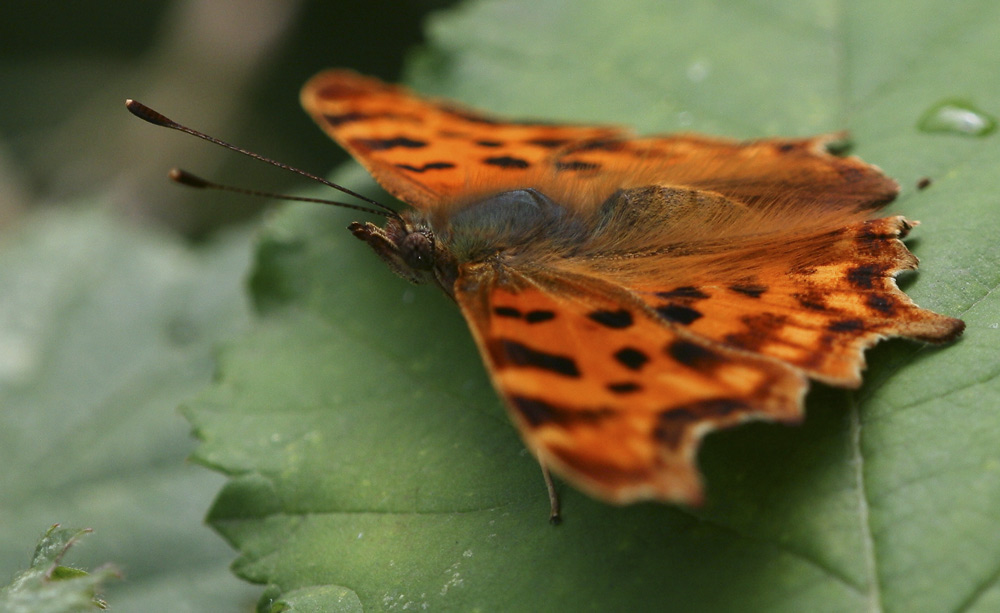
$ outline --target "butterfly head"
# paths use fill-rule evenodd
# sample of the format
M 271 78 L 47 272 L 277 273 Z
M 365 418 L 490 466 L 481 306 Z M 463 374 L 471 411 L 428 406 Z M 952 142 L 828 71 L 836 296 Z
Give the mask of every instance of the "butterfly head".
M 352 233 L 371 247 L 375 252 L 396 274 L 413 283 L 419 284 L 432 281 L 438 284 L 449 296 L 453 296 L 453 287 L 457 274 L 457 265 L 453 256 L 436 238 L 434 231 L 425 216 L 415 211 L 408 211 L 397 217 L 388 217 L 385 227 L 381 228 L 369 222 L 354 222 L 349 227 Z

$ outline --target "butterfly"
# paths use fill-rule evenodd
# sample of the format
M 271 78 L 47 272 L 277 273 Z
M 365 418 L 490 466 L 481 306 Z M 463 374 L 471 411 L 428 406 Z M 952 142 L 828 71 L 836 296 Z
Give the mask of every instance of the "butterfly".
M 851 389 L 860 386 L 865 350 L 883 338 L 899 336 L 931 343 L 951 342 L 965 329 L 963 321 L 919 308 L 896 287 L 895 275 L 918 264 L 901 240 L 917 224 L 900 216 L 873 218 L 871 214 L 894 199 L 899 186 L 874 166 L 827 151 L 842 135 L 741 142 L 692 134 L 637 137 L 618 127 L 507 121 L 448 101 L 425 99 L 404 88 L 345 70 L 330 70 L 313 77 L 302 90 L 301 103 L 318 124 L 361 163 L 384 189 L 413 208 L 387 218 L 385 226 L 355 222 L 349 228 L 400 276 L 415 283 L 434 283 L 456 302 L 468 324 L 492 380 L 528 448 L 543 465 L 588 494 L 616 504 L 649 499 L 687 503 L 701 502 L 704 488 L 695 462 L 699 442 L 707 433 L 752 419 L 800 422 L 809 380 Z
M 917 224 L 900 216 L 873 218 L 870 214 L 896 198 L 898 185 L 872 165 L 827 151 L 842 135 L 740 142 L 691 134 L 639 137 L 615 127 L 506 121 L 447 101 L 425 99 L 406 89 L 341 69 L 315 75 L 302 90 L 301 102 L 318 124 L 364 166 L 384 189 L 413 208 L 389 217 L 384 227 L 355 221 L 349 229 L 404 279 L 435 284 L 456 302 L 467 322 L 493 382 L 528 447 L 542 464 L 590 495 L 616 504 L 652 499 L 696 504 L 703 499 L 703 485 L 695 462 L 699 441 L 709 432 L 754 419 L 799 422 L 809 379 L 849 389 L 860 386 L 865 350 L 883 338 L 899 336 L 931 343 L 951 342 L 965 329 L 963 321 L 919 308 L 896 287 L 895 275 L 918 264 L 901 240 Z

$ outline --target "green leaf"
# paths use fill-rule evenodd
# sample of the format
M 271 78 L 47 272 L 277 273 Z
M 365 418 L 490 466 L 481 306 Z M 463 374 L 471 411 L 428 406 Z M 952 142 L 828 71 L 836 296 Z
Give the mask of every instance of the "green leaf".
M 250 241 L 247 232 L 235 232 L 197 250 L 164 235 L 131 227 L 104 211 L 81 205 L 77 210 L 56 210 L 25 218 L 19 226 L 5 233 L 0 255 L 0 449 L 0 576 L 9 577 L 27 561 L 26 542 L 55 522 L 92 527 L 97 534 L 73 555 L 86 567 L 114 561 L 126 578 L 109 586 L 106 596 L 116 610 L 171 611 L 236 610 L 238 600 L 252 601 L 259 593 L 232 579 L 224 567 L 232 553 L 201 524 L 204 511 L 221 479 L 184 462 L 193 446 L 187 425 L 176 407 L 211 379 L 213 346 L 247 327 L 248 314 L 241 288 Z
M 93 611 L 107 608 L 107 604 L 96 596 L 104 582 L 119 576 L 113 567 L 103 566 L 92 573 L 62 565 L 62 559 L 68 551 L 88 530 L 60 529 L 57 524 L 48 530 L 38 543 L 29 568 L 17 574 L 10 584 L 0 589 L 0 610 L 11 613 L 63 613 Z
M 548 526 L 545 486 L 489 385 L 464 323 L 452 304 L 430 288 L 406 286 L 342 229 L 352 214 L 294 206 L 272 220 L 261 243 L 253 286 L 263 316 L 249 335 L 223 355 L 219 378 L 187 411 L 202 439 L 198 460 L 231 476 L 210 514 L 213 526 L 241 552 L 235 567 L 241 577 L 271 585 L 269 597 L 289 599 L 301 589 L 328 610 L 643 610 L 653 605 L 688 611 L 988 611 L 1000 606 L 1000 379 L 996 253 L 999 140 L 917 129 L 921 116 L 944 100 L 959 99 L 995 116 L 1000 88 L 992 58 L 1000 32 L 1000 5 L 991 2 L 883 1 L 860 4 L 817 0 L 691 3 L 520 0 L 466 3 L 429 23 L 430 43 L 412 61 L 409 82 L 426 93 L 450 96 L 497 112 L 543 119 L 627 123 L 642 132 L 692 130 L 741 137 L 808 134 L 850 129 L 857 154 L 900 180 L 904 193 L 888 211 L 923 221 L 908 244 L 922 260 L 921 271 L 901 281 L 920 305 L 967 320 L 964 339 L 945 349 L 892 340 L 869 352 L 865 386 L 856 392 L 814 386 L 802 427 L 755 424 L 711 435 L 699 457 L 708 485 L 708 504 L 699 510 L 653 503 L 614 508 L 562 487 L 566 520 L 560 528 Z M 371 184 L 355 169 L 339 179 L 351 187 Z M 920 192 L 914 186 L 926 175 L 934 184 Z

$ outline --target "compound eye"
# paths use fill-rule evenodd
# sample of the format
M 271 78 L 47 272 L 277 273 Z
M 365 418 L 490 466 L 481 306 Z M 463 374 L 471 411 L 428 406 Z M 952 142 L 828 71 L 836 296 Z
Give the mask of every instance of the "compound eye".
M 400 245 L 400 252 L 406 263 L 410 267 L 415 270 L 431 270 L 433 267 L 433 244 L 430 237 L 420 232 L 410 232 L 403 240 Z

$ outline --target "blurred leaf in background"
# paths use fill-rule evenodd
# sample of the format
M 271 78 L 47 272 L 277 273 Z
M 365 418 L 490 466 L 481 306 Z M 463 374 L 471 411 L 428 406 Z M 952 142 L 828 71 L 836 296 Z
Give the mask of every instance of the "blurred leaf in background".
M 250 244 L 248 231 L 230 232 L 196 251 L 164 233 L 130 227 L 109 213 L 82 202 L 78 206 L 34 213 L 4 233 L 0 254 L 0 461 L 0 574 L 6 578 L 23 565 L 32 542 L 46 526 L 57 523 L 87 526 L 96 532 L 73 555 L 87 567 L 114 561 L 126 578 L 109 586 L 108 601 L 124 610 L 203 610 L 212 601 L 223 610 L 236 610 L 238 599 L 253 600 L 248 588 L 231 579 L 225 568 L 230 552 L 200 521 L 220 479 L 185 462 L 193 446 L 186 427 L 176 406 L 210 379 L 216 345 L 247 328 L 248 316 L 241 281 Z
M 14 0 L 0 4 L 0 75 L 7 94 L 0 96 L 0 214 L 34 204 L 51 204 L 100 191 L 119 210 L 133 216 L 158 218 L 189 234 L 202 235 L 228 218 L 243 218 L 260 206 L 241 199 L 216 196 L 208 207 L 202 194 L 169 186 L 164 172 L 177 164 L 211 177 L 244 183 L 254 164 L 182 135 L 153 130 L 123 110 L 124 98 L 133 97 L 183 122 L 283 161 L 321 173 L 346 156 L 319 134 L 298 105 L 298 90 L 308 77 L 324 67 L 347 65 L 391 79 L 398 77 L 405 51 L 422 39 L 422 16 L 448 0 L 153 0 L 146 2 L 41 3 L 31 0 Z M 261 176 L 262 187 L 286 188 L 302 183 L 298 178 L 276 171 Z

